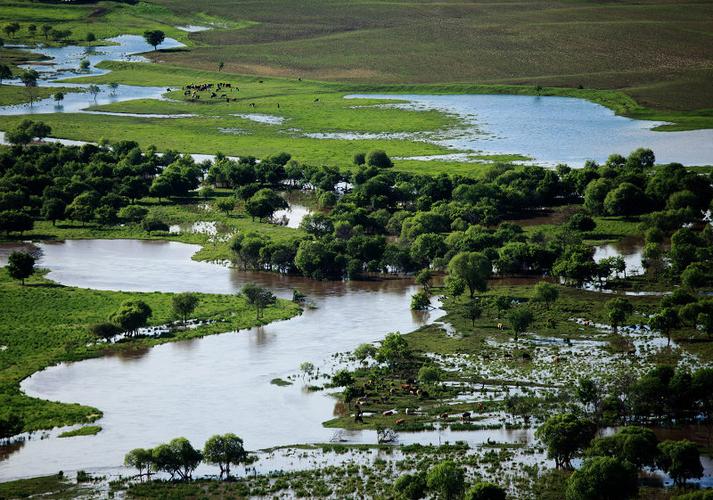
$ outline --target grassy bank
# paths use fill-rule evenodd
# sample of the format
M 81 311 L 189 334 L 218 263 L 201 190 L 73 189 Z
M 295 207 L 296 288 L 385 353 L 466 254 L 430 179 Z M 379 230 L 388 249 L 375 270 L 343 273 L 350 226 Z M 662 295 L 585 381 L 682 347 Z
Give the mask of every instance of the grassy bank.
M 195 318 L 216 320 L 216 323 L 195 329 L 180 331 L 169 337 L 136 339 L 130 342 L 109 345 L 102 343 L 98 344 L 89 331 L 89 325 L 105 321 L 124 301 L 139 299 L 145 301 L 153 310 L 151 325 L 164 324 L 175 319 L 171 310 L 172 293 L 135 293 L 92 290 L 61 286 L 39 275 L 31 278 L 24 287 L 8 277 L 4 267 L 0 272 L 0 322 L 5 325 L 0 340 L 5 349 L 0 352 L 0 407 L 10 409 L 23 417 L 26 431 L 97 420 L 102 414 L 99 410 L 74 404 L 50 402 L 29 397 L 20 392 L 19 382 L 35 372 L 60 361 L 75 360 L 115 353 L 144 349 L 158 344 L 240 329 L 288 318 L 298 313 L 299 308 L 289 302 L 280 300 L 277 305 L 267 309 L 262 320 L 256 322 L 254 310 L 247 305 L 244 298 L 237 296 L 199 294 L 200 302 L 194 314 Z
M 0 85 L 0 106 L 4 106 L 30 103 L 30 97 L 24 87 L 7 85 Z M 57 88 L 37 87 L 32 90 L 32 99 L 35 100 L 44 99 L 52 96 L 58 92 L 62 92 L 66 93 L 72 91 L 76 91 L 76 89 L 62 88 Z

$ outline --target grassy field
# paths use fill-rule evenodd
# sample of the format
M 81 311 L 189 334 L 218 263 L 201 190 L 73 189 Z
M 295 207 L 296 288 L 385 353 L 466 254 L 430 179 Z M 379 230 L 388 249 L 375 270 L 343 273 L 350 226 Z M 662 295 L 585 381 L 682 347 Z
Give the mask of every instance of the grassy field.
M 217 33 L 223 30 L 237 30 L 255 24 L 251 22 L 225 18 L 193 10 L 185 15 L 178 15 L 167 7 L 148 2 L 143 2 L 133 5 L 110 1 L 101 1 L 91 4 L 63 5 L 59 6 L 46 3 L 38 3 L 15 0 L 0 0 L 0 26 L 12 22 L 18 22 L 22 29 L 6 42 L 28 44 L 45 43 L 56 44 L 51 38 L 45 38 L 40 28 L 45 23 L 57 29 L 70 30 L 72 35 L 66 40 L 70 43 L 94 45 L 101 43 L 99 40 L 125 34 L 141 34 L 148 29 L 161 29 L 168 36 L 190 45 L 194 43 L 190 34 L 176 27 L 187 25 L 212 25 Z M 94 42 L 86 42 L 87 33 L 93 33 L 98 40 Z M 39 28 L 34 34 L 27 30 L 28 24 L 34 24 Z
M 0 408 L 9 408 L 23 416 L 26 431 L 97 420 L 102 415 L 99 410 L 78 405 L 52 402 L 31 398 L 20 392 L 19 382 L 38 370 L 64 360 L 75 360 L 102 355 L 108 351 L 143 349 L 156 344 L 246 328 L 255 325 L 288 318 L 298 313 L 298 306 L 281 299 L 277 305 L 266 309 L 264 319 L 256 322 L 254 310 L 247 305 L 243 297 L 233 296 L 199 294 L 200 301 L 193 318 L 220 320 L 204 327 L 178 332 L 174 336 L 156 339 L 148 338 L 110 345 L 97 344 L 88 329 L 91 324 L 105 321 L 124 301 L 139 299 L 144 301 L 154 310 L 150 322 L 154 325 L 164 324 L 175 319 L 171 310 L 172 293 L 135 293 L 102 291 L 60 286 L 38 275 L 30 279 L 25 287 L 10 279 L 4 268 L 0 272 L 0 322 L 5 325 L 0 341 L 7 348 L 0 351 Z
M 518 84 L 622 90 L 646 106 L 663 109 L 686 110 L 713 108 L 713 36 L 709 21 L 713 13 L 712 3 L 687 0 L 657 0 L 605 2 L 550 0 L 492 2 L 487 0 L 428 2 L 387 1 L 357 2 L 334 0 L 319 2 L 276 0 L 253 2 L 242 0 L 217 0 L 203 6 L 207 14 L 233 20 L 249 20 L 257 23 L 246 29 L 203 32 L 192 37 L 201 46 L 192 51 L 160 56 L 165 61 L 192 67 L 212 68 L 222 59 L 228 71 L 264 75 L 277 75 L 340 81 L 408 83 L 465 82 Z M 151 0 L 187 17 L 196 7 L 189 0 Z

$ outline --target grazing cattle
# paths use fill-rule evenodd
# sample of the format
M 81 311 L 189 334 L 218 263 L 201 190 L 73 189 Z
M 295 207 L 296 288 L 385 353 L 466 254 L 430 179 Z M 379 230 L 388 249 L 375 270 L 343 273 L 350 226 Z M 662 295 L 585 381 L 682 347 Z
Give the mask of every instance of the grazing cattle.
M 221 98 L 227 98 L 227 94 L 223 94 L 222 93 Z
M 449 418 L 449 414 L 448 413 L 444 413 L 440 415 L 440 418 L 444 420 L 448 419 Z
M 387 410 L 382 412 L 382 416 L 391 416 L 396 414 L 397 413 L 396 410 Z
M 216 98 L 217 96 L 218 95 L 214 92 L 212 93 L 211 93 L 210 97 L 212 98 Z
M 400 418 L 395 421 L 395 425 L 401 425 L 405 423 L 405 419 L 404 418 Z
M 470 412 L 464 412 L 461 417 L 461 418 L 463 421 L 467 421 L 470 420 L 471 414 Z
M 406 408 L 405 410 L 405 414 L 408 415 L 412 415 L 414 414 L 413 410 L 409 409 L 411 408 Z
M 497 323 L 497 328 L 498 330 L 502 330 L 504 329 L 504 325 L 501 323 Z

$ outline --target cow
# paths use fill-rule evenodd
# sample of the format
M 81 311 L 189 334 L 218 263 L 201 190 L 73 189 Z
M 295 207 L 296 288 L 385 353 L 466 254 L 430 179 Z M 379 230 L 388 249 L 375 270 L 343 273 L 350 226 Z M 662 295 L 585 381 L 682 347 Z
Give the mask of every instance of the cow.
M 400 425 L 404 424 L 406 420 L 404 418 L 400 418 L 395 421 L 395 425 Z

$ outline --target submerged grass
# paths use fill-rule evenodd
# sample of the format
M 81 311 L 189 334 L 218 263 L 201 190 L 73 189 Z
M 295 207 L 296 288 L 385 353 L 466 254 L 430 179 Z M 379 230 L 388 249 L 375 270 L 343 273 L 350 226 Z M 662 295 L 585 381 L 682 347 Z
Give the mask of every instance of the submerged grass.
M 97 425 L 90 425 L 88 426 L 83 426 L 79 428 L 70 431 L 66 431 L 62 433 L 57 437 L 61 438 L 66 438 L 78 436 L 86 436 L 95 435 L 102 431 L 102 427 Z

